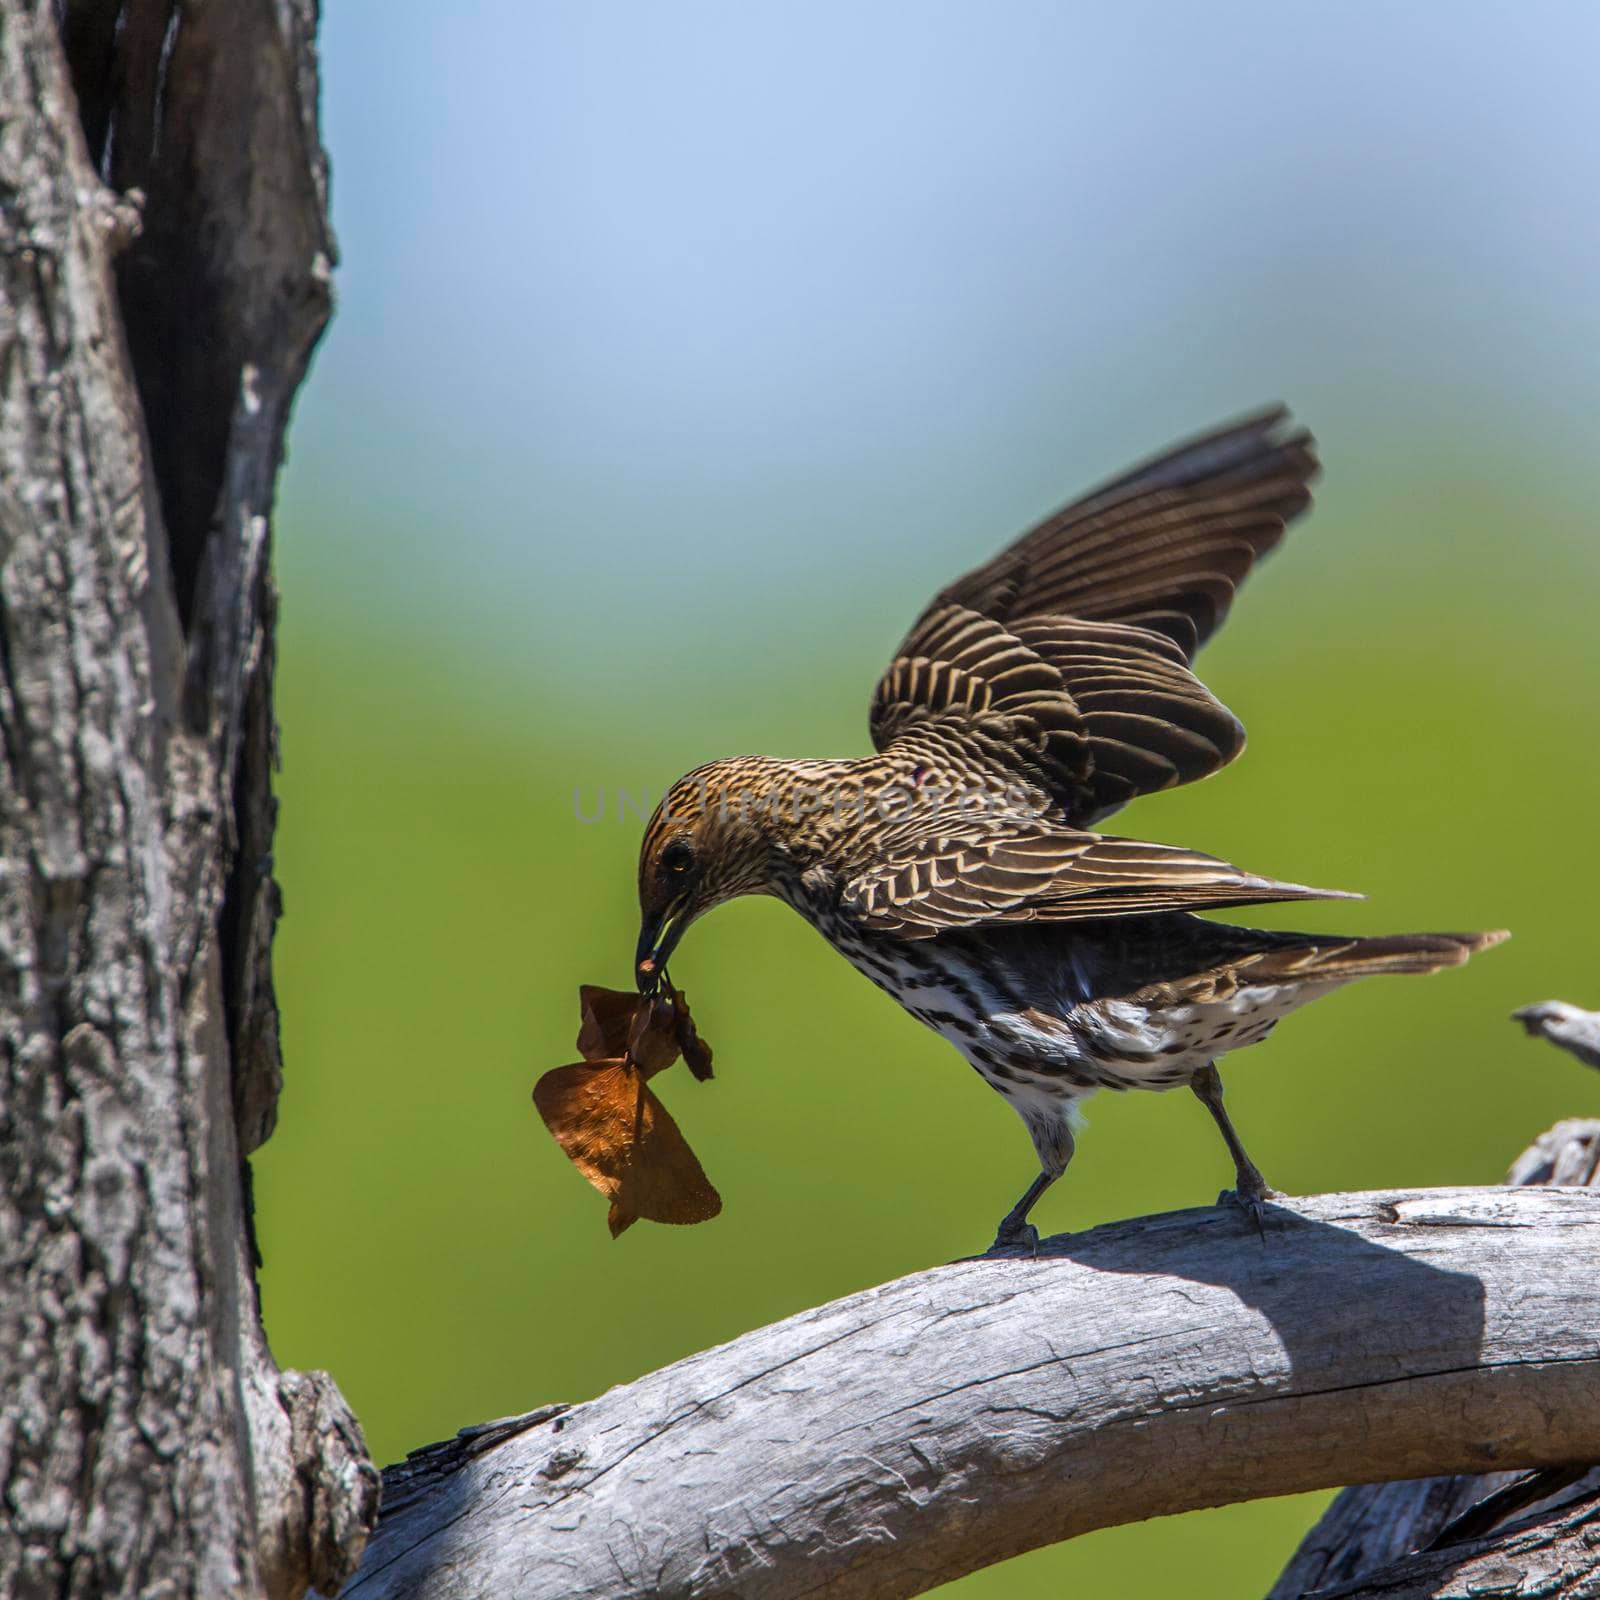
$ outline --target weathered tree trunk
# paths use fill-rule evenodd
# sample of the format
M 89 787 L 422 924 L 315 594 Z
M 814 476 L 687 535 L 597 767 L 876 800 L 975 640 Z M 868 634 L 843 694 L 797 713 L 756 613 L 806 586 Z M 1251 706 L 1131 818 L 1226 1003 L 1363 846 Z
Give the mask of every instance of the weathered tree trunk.
M 6 1058 L 0 1119 L 0 1589 L 6 1596 L 299 1596 L 311 1582 L 333 1589 L 353 1566 L 376 1508 L 376 1480 L 355 1423 L 327 1375 L 278 1372 L 257 1315 L 246 1157 L 271 1131 L 280 1076 L 269 954 L 277 901 L 271 872 L 273 608 L 268 521 L 289 406 L 330 308 L 325 172 L 317 135 L 313 0 L 0 0 L 0 1027 Z
M 1230 1207 L 1144 1218 L 1046 1242 L 1039 1259 L 982 1259 L 921 1273 L 761 1329 L 573 1408 L 558 1407 L 465 1434 L 390 1471 L 386 1515 L 348 1592 L 353 1600 L 452 1600 L 502 1593 L 528 1600 L 673 1600 L 737 1594 L 743 1600 L 909 1596 L 1021 1551 L 1100 1527 L 1203 1506 L 1420 1471 L 1557 1466 L 1600 1458 L 1600 1193 L 1480 1189 L 1308 1197 L 1273 1204 L 1263 1238 Z

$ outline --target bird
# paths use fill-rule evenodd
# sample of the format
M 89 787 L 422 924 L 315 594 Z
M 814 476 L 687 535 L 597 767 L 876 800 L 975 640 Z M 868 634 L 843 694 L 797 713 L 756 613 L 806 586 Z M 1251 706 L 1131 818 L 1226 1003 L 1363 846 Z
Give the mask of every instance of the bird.
M 1284 1015 L 1363 976 L 1453 968 L 1506 936 L 1503 931 L 1362 937 L 1261 931 L 1212 921 L 1196 912 L 1261 903 L 1362 897 L 1261 876 L 1195 850 L 1108 835 L 1098 825 L 1131 799 L 1213 775 L 1241 752 L 1245 729 L 1191 670 L 1195 653 L 1226 618 L 1240 584 L 1308 507 L 1318 464 L 1313 437 L 1274 405 L 1179 444 L 1071 502 L 937 594 L 913 624 L 878 683 L 870 707 L 871 756 L 828 760 L 741 756 L 701 765 L 670 786 L 644 828 L 638 861 L 637 988 L 656 993 L 686 928 L 717 905 L 742 895 L 771 895 L 789 904 L 858 970 L 955 1047 L 1024 1120 L 1039 1171 L 999 1224 L 991 1252 L 1038 1251 L 1029 1212 L 1072 1161 L 1082 1101 L 1096 1090 L 1191 1088 L 1215 1121 L 1234 1165 L 1234 1187 L 1223 1194 L 1262 1226 L 1266 1203 L 1278 1197 L 1249 1156 L 1225 1108 L 1218 1059 L 1265 1038 Z

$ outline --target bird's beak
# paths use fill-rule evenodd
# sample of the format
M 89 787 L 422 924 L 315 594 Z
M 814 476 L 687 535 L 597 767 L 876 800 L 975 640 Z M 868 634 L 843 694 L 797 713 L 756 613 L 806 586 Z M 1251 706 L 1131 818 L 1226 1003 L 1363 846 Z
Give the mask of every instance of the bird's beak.
M 636 983 L 641 994 L 652 994 L 662 986 L 666 961 L 677 944 L 686 925 L 685 918 L 667 912 L 647 913 L 643 919 L 636 952 Z

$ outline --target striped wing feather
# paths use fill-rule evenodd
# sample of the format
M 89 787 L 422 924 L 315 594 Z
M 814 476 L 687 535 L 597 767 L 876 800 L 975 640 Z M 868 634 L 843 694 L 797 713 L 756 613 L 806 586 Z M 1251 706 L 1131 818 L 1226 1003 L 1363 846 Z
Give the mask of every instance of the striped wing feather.
M 941 596 L 1006 621 L 1026 616 L 1057 615 L 1134 624 L 1169 636 L 1187 661 L 1225 618 L 1235 591 L 1255 563 L 1281 541 L 1287 524 L 1307 508 L 1317 466 L 1313 441 L 1304 429 L 1289 429 L 1287 409 L 1275 405 L 1151 459 L 1053 514 L 982 566 L 950 585 Z
M 1194 651 L 1224 618 L 1238 584 L 1309 501 L 1307 483 L 1316 466 L 1306 433 L 1284 433 L 1286 413 L 1279 407 L 1228 427 L 1135 469 L 1053 516 L 937 597 L 915 624 L 878 686 L 870 716 L 874 743 L 961 765 L 973 763 L 1020 780 L 1041 794 L 1056 820 L 1079 827 L 1107 815 L 1135 796 L 1204 777 L 1232 760 L 1245 743 L 1242 726 L 1188 669 Z
M 908 938 L 927 938 L 947 929 L 997 922 L 1060 922 L 1288 900 L 1360 897 L 1262 878 L 1213 857 L 1182 848 L 1085 833 L 998 826 L 989 818 L 962 830 L 905 838 L 849 880 L 842 895 L 842 909 L 866 927 Z

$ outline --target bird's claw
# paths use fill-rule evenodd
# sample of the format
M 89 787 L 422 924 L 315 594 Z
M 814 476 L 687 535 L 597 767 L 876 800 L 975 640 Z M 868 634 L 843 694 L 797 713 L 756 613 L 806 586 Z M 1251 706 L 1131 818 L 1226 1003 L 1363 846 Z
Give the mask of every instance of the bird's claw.
M 1230 1206 L 1238 1208 L 1252 1221 L 1259 1236 L 1265 1243 L 1266 1229 L 1267 1201 L 1282 1198 L 1279 1192 L 1263 1185 L 1258 1189 L 1253 1188 L 1247 1189 L 1240 1188 L 1225 1190 L 1219 1194 L 1217 1204 L 1221 1206 Z
M 1028 1222 L 1014 1223 L 1008 1219 L 1002 1222 L 989 1249 L 985 1252 L 985 1256 L 1014 1256 L 1019 1254 L 1034 1257 L 1038 1256 L 1040 1238 L 1037 1228 Z

